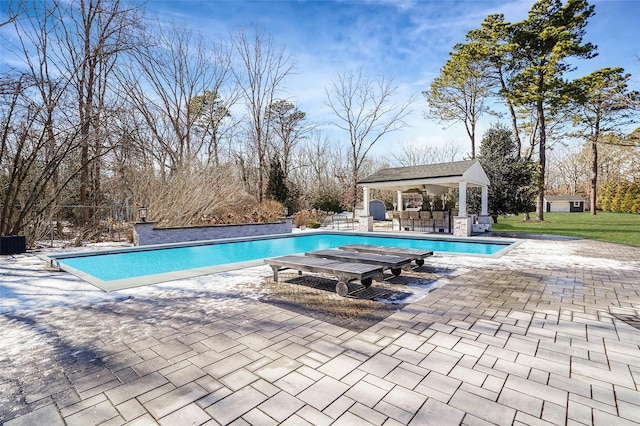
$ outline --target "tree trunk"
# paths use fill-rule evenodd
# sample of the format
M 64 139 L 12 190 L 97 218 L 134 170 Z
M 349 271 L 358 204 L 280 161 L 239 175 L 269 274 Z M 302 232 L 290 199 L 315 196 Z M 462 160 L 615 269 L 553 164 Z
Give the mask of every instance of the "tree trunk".
M 517 124 L 517 115 L 512 101 L 506 95 L 505 98 L 510 116 L 511 125 L 513 136 L 517 146 L 517 158 L 520 159 L 521 157 L 522 143 L 519 134 L 519 130 Z M 503 73 L 501 69 L 499 69 L 499 78 L 502 90 L 505 94 L 509 93 L 508 89 L 506 85 Z
M 538 99 L 536 102 L 537 113 L 539 121 L 540 130 L 539 135 L 540 135 L 539 146 L 539 173 L 537 185 L 538 185 L 538 191 L 536 203 L 536 220 L 540 221 L 544 221 L 544 203 L 545 185 L 546 163 L 546 127 L 544 113 L 544 108 L 542 99 Z
M 476 154 L 475 135 L 475 123 L 474 123 L 472 131 L 470 135 L 471 143 L 471 155 L 472 159 L 475 159 L 476 158 Z
M 598 161 L 597 138 L 597 131 L 596 136 L 592 141 L 591 146 L 592 155 L 591 174 L 591 180 L 590 203 L 590 209 L 591 215 L 596 215 L 597 188 L 598 168 Z

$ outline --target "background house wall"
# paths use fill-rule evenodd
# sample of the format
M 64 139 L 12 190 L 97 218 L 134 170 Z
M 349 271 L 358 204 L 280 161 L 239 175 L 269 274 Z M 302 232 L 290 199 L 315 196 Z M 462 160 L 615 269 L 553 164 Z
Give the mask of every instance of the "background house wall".
M 580 212 L 585 212 L 585 202 L 583 198 L 578 196 L 569 196 L 565 197 L 557 196 L 551 196 L 549 197 L 545 197 L 545 207 L 546 212 L 556 213 L 555 212 L 561 213 Z

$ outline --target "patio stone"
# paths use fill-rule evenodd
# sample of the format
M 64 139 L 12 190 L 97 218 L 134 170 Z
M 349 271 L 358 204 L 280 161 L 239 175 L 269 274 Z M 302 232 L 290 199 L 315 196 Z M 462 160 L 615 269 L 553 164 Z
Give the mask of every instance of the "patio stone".
M 489 422 L 502 425 L 507 424 L 511 424 L 515 418 L 516 410 L 505 405 L 486 399 L 463 390 L 459 389 L 453 396 L 449 404 L 451 406 L 471 414 Z
M 433 399 L 429 399 L 421 408 L 409 424 L 418 426 L 421 425 L 439 425 L 443 426 L 450 425 L 460 425 L 465 415 L 465 412 Z
M 361 365 L 361 361 L 360 361 L 344 354 L 340 354 L 327 362 L 325 364 L 318 368 L 318 371 L 331 377 L 335 379 L 340 380 Z
M 4 423 L 5 426 L 39 426 L 43 425 L 54 426 L 63 426 L 66 424 L 53 403 L 42 408 L 37 409 L 17 418 Z
M 423 395 L 400 386 L 396 386 L 383 398 L 382 402 L 384 402 L 399 408 L 409 413 L 414 414 L 422 405 L 427 398 Z
M 233 391 L 236 391 L 260 379 L 258 376 L 245 369 L 240 369 L 230 373 L 219 380 L 225 386 Z
M 227 397 L 213 404 L 205 410 L 208 414 L 212 416 L 214 420 L 221 424 L 227 424 L 253 409 L 266 400 L 267 396 L 249 386 L 227 396 Z
M 190 383 L 182 387 L 176 389 L 154 399 L 144 404 L 145 407 L 157 420 L 195 401 L 208 394 L 206 390 L 194 383 Z
M 119 416 L 119 414 L 115 407 L 108 401 L 103 401 L 96 405 L 71 415 L 64 419 L 67 426 L 87 426 L 100 424 Z M 46 419 L 43 424 L 47 424 Z
M 158 373 L 152 373 L 137 380 L 123 385 L 119 387 L 106 392 L 106 396 L 110 399 L 113 404 L 117 405 L 134 397 L 141 395 L 166 383 L 167 379 Z
M 291 395 L 283 391 L 281 391 L 258 406 L 259 409 L 280 423 L 292 415 L 302 407 L 306 404 L 305 403 Z
M 397 366 L 402 362 L 389 356 L 382 354 L 376 354 L 360 366 L 359 369 L 373 375 L 383 378 Z
M 116 408 L 125 421 L 130 421 L 147 413 L 146 409 L 135 399 L 132 399 L 121 404 L 116 406 Z
M 349 388 L 345 395 L 350 398 L 369 407 L 374 407 L 386 395 L 388 391 L 369 383 L 361 381 Z
M 328 377 L 324 377 L 313 384 L 297 395 L 297 397 L 318 410 L 322 411 L 331 404 L 338 398 L 348 389 L 347 385 L 332 378 Z
M 159 425 L 164 426 L 196 425 L 205 423 L 210 420 L 210 416 L 203 410 L 195 404 L 190 404 L 164 417 L 159 420 Z

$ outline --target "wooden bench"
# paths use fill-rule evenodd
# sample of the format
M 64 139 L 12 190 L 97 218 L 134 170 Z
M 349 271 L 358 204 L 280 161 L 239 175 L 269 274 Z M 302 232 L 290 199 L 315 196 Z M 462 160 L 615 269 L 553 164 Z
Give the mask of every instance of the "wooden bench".
M 278 271 L 289 269 L 298 270 L 300 275 L 303 271 L 315 273 L 323 273 L 331 275 L 337 278 L 336 293 L 343 297 L 347 295 L 348 291 L 347 282 L 354 280 L 359 280 L 365 287 L 369 287 L 372 283 L 373 279 L 382 275 L 383 267 L 379 265 L 375 265 L 338 261 L 324 258 L 290 255 L 263 260 L 273 269 L 273 280 L 278 282 Z
M 365 253 L 380 254 L 396 256 L 402 256 L 407 257 L 411 260 L 415 261 L 416 265 L 421 266 L 424 264 L 424 258 L 433 255 L 433 251 L 387 246 L 378 246 L 362 244 L 352 244 L 339 247 L 340 250 L 355 252 Z
M 307 252 L 306 256 L 318 257 L 335 260 L 359 263 L 378 265 L 383 266 L 384 269 L 390 269 L 393 275 L 397 276 L 401 274 L 402 267 L 411 263 L 412 258 L 385 254 L 379 254 L 347 251 L 343 250 L 315 250 L 317 251 Z

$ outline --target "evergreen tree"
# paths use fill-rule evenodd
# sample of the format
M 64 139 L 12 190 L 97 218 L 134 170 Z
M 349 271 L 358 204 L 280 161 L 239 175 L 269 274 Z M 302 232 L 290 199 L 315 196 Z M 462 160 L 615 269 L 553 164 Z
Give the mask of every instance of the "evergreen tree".
M 604 211 L 609 211 L 611 206 L 611 201 L 613 197 L 614 189 L 614 182 L 608 181 L 605 185 L 602 192 L 598 193 L 598 203 L 597 207 Z
M 538 133 L 538 167 L 539 171 L 537 182 L 536 219 L 544 220 L 544 201 L 546 166 L 546 151 L 548 131 L 547 122 L 552 111 L 562 99 L 566 84 L 563 79 L 564 74 L 573 70 L 570 60 L 574 58 L 590 58 L 595 56 L 595 46 L 582 40 L 588 20 L 594 13 L 594 6 L 589 6 L 586 0 L 568 0 L 565 4 L 560 0 L 540 0 L 533 5 L 527 18 L 512 27 L 511 39 L 515 57 L 524 65 L 514 78 L 514 89 L 511 94 L 517 105 L 534 107 Z
M 289 191 L 285 180 L 285 176 L 279 159 L 277 155 L 274 155 L 271 160 L 269 176 L 266 191 L 266 197 L 286 205 L 289 197 Z
M 533 112 L 533 119 L 530 125 L 534 125 L 532 140 L 538 147 L 537 170 L 535 181 L 537 191 L 536 216 L 538 220 L 544 220 L 544 204 L 547 140 L 551 135 L 553 127 L 550 122 L 565 102 L 567 84 L 564 77 L 574 69 L 573 60 L 577 58 L 590 58 L 595 56 L 596 47 L 590 43 L 584 43 L 583 38 L 588 20 L 594 13 L 594 6 L 590 6 L 586 0 L 539 0 L 533 4 L 526 19 L 514 24 L 507 23 L 502 15 L 490 15 L 483 23 L 481 28 L 467 33 L 467 44 L 456 46 L 452 58 L 459 64 L 483 65 L 474 69 L 474 73 L 467 76 L 456 68 L 466 82 L 474 82 L 478 76 L 484 90 L 476 92 L 484 96 L 493 88 L 487 84 L 487 75 L 494 80 L 498 89 L 497 94 L 504 99 L 510 114 L 516 142 L 520 139 L 517 133 L 517 113 Z M 436 87 L 452 85 L 436 81 Z M 459 99 L 468 99 L 464 93 Z
M 627 181 L 620 181 L 617 186 L 614 197 L 612 198 L 610 210 L 613 212 L 621 212 L 622 203 L 627 187 Z
M 621 212 L 631 213 L 635 201 L 640 197 L 640 193 L 638 191 L 638 187 L 636 183 L 630 183 L 626 186 L 626 190 L 623 196 L 621 203 Z
M 635 189 L 635 198 L 631 206 L 630 212 L 636 214 L 640 213 L 640 180 L 636 180 L 633 185 Z
M 533 198 L 536 189 L 533 184 L 534 172 L 534 167 L 532 163 L 519 156 L 517 145 L 512 136 L 512 132 L 504 126 L 496 125 L 487 130 L 483 136 L 479 159 L 490 181 L 488 204 L 489 212 L 496 224 L 499 215 L 517 214 L 533 210 Z
M 491 96 L 491 90 L 495 84 L 490 72 L 490 63 L 482 46 L 476 43 L 468 43 L 456 45 L 448 60 L 441 70 L 441 74 L 432 81 L 430 90 L 421 92 L 427 99 L 429 106 L 429 116 L 448 123 L 460 122 L 464 124 L 471 143 L 471 159 L 476 157 L 476 127 L 478 121 L 484 113 L 495 114 L 488 106 L 488 100 Z
M 633 122 L 634 108 L 638 101 L 639 96 L 638 92 L 628 90 L 628 84 L 631 78 L 631 74 L 625 74 L 622 68 L 606 68 L 595 71 L 587 76 L 575 80 L 570 87 L 575 109 L 573 124 L 579 128 L 578 135 L 586 138 L 591 150 L 591 181 L 590 190 L 591 214 L 596 215 L 596 206 L 599 164 L 599 146 L 605 142 L 605 133 L 615 131 L 621 127 Z

